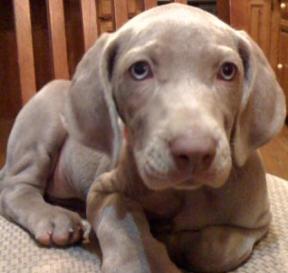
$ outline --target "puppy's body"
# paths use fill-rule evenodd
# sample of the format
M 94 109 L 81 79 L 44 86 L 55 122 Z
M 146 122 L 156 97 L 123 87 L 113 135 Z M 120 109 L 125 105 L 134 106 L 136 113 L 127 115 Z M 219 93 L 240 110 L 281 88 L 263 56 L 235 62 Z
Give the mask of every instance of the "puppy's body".
M 285 114 L 283 95 L 267 62 L 258 47 L 243 34 L 235 31 L 203 11 L 182 5 L 170 5 L 150 10 L 136 17 L 114 34 L 102 36 L 79 64 L 72 81 L 55 81 L 48 84 L 25 106 L 18 116 L 9 139 L 6 163 L 1 173 L 0 202 L 1 213 L 30 231 L 40 243 L 63 245 L 74 243 L 81 238 L 81 219 L 77 214 L 60 207 L 50 205 L 44 201 L 43 194 L 58 199 L 78 198 L 87 202 L 87 216 L 99 240 L 103 256 L 102 270 L 107 273 L 118 272 L 179 272 L 168 256 L 175 262 L 187 269 L 202 271 L 226 271 L 236 267 L 248 258 L 254 245 L 268 230 L 270 216 L 264 171 L 256 149 L 271 138 L 282 126 Z M 236 67 L 232 78 L 223 78 L 223 64 L 229 63 L 228 71 Z M 125 125 L 125 141 L 117 119 L 116 108 Z M 139 80 L 137 72 L 146 70 L 147 75 Z M 154 237 L 165 243 L 168 251 Z M 260 112 L 263 106 L 266 112 Z
M 188 247 L 180 244 L 183 236 L 190 232 L 194 235 L 188 241 L 186 237 L 184 241 L 188 245 L 196 265 L 199 261 L 197 257 L 201 254 L 196 243 L 202 231 L 209 227 L 225 226 L 238 227 L 242 230 L 254 232 L 257 236 L 251 241 L 247 249 L 249 255 L 254 242 L 262 237 L 266 232 L 268 228 L 270 217 L 264 173 L 258 155 L 254 154 L 243 168 L 232 170 L 229 178 L 224 186 L 219 189 L 213 189 L 206 187 L 194 190 L 183 190 L 169 189 L 162 191 L 152 191 L 147 188 L 137 173 L 137 168 L 132 154 L 123 149 L 123 157 L 121 161 L 119 184 L 122 187 L 114 190 L 123 192 L 130 198 L 141 204 L 150 223 L 154 235 L 168 246 L 170 255 L 174 257 L 177 262 L 185 266 L 186 257 L 183 261 L 182 250 Z M 47 164 L 47 176 L 42 181 L 40 192 L 53 198 L 64 199 L 77 198 L 84 201 L 91 185 L 100 174 L 111 170 L 111 159 L 102 153 L 83 145 L 69 136 L 62 123 L 61 116 L 68 89 L 69 83 L 65 81 L 58 81 L 47 85 L 48 89 L 44 88 L 27 104 L 26 109 L 33 108 L 40 106 L 39 99 L 46 107 L 48 114 L 51 110 L 57 119 L 54 124 L 55 132 L 62 133 L 48 140 L 52 141 L 43 149 L 48 150 L 50 146 L 56 148 L 51 152 L 51 158 Z M 27 223 L 12 218 L 12 211 L 19 210 L 20 204 L 16 202 L 2 208 L 2 213 L 21 224 L 31 232 L 45 234 L 53 224 L 58 229 L 55 215 L 43 214 L 33 202 L 29 202 L 21 214 L 25 215 L 42 214 L 34 221 Z M 35 146 L 25 153 L 26 157 L 14 155 L 3 169 L 4 178 L 1 182 L 3 200 L 9 196 L 9 190 L 14 179 L 17 180 L 26 174 L 29 178 L 30 172 L 19 171 L 18 166 L 24 164 L 30 152 L 34 152 Z M 34 127 L 35 117 L 29 119 L 23 110 L 17 120 L 11 134 L 8 147 L 8 155 L 11 148 L 15 149 L 20 144 L 24 146 L 23 135 L 20 143 L 17 131 L 21 129 L 19 119 L 27 121 L 26 128 L 35 128 L 38 132 L 47 132 L 45 122 L 40 122 L 41 126 Z M 78 239 L 78 234 L 74 238 L 66 235 L 71 227 L 75 229 L 80 225 L 80 218 L 76 218 L 73 222 L 69 222 L 62 234 L 65 239 L 52 238 L 41 243 L 47 244 L 59 242 L 65 244 Z M 201 267 L 205 267 L 209 258 L 215 259 L 217 252 L 223 253 L 224 244 L 213 249 L 213 240 L 219 238 L 209 235 L 209 252 L 211 256 L 207 255 L 207 249 L 203 250 L 207 256 Z M 36 146 L 45 144 L 46 133 L 43 133 L 37 140 Z M 63 225 L 62 221 L 66 221 L 68 211 L 63 210 L 64 218 L 58 225 Z M 30 165 L 37 164 L 37 157 L 32 157 Z M 39 113 L 33 114 L 38 117 L 43 113 L 43 108 L 39 107 Z M 54 102 L 55 98 L 59 106 L 57 115 Z M 229 238 L 230 233 L 224 231 L 224 238 Z M 26 190 L 23 186 L 23 199 L 27 196 Z M 62 92 L 64 94 L 60 99 L 56 97 Z M 236 266 L 228 264 L 227 269 Z M 53 105 L 52 109 L 47 109 L 49 105 Z M 241 249 L 237 244 L 234 249 Z M 48 239 L 43 235 L 43 241 Z M 43 226 L 38 223 L 45 222 Z M 190 265 L 195 269 L 195 264 Z M 25 146 L 30 145 L 29 141 Z

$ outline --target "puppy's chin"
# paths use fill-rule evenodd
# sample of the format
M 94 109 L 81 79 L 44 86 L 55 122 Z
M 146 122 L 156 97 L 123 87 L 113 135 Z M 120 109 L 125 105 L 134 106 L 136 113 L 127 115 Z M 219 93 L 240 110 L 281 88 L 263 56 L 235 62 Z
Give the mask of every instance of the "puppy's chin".
M 156 175 L 151 173 L 142 173 L 141 177 L 144 183 L 150 190 L 159 191 L 168 189 L 183 190 L 195 190 L 200 188 L 203 186 L 207 186 L 213 188 L 219 188 L 223 186 L 227 180 L 229 176 L 230 170 L 226 169 L 216 175 L 212 173 L 206 172 L 208 173 L 198 174 L 199 175 L 190 174 L 189 176 L 185 175 L 177 174 L 165 176 Z
M 188 181 L 189 182 L 185 181 L 181 183 L 174 186 L 173 189 L 178 190 L 186 190 L 184 191 L 191 190 L 196 190 L 202 187 L 203 185 L 204 184 L 194 185 L 190 183 L 192 182 Z
M 191 179 L 187 180 L 184 181 L 173 186 L 174 189 L 179 190 L 195 190 L 200 188 L 203 186 L 207 186 L 213 188 L 218 188 L 222 187 L 225 183 L 227 179 L 226 178 L 222 178 L 208 177 L 205 178 L 201 177 L 202 178 L 196 177 L 192 177 Z
M 204 185 L 213 188 L 219 188 L 223 186 L 226 182 L 228 179 L 230 172 L 230 168 L 222 170 L 222 172 L 218 172 L 217 175 L 209 174 L 204 173 L 198 176 L 194 176 L 193 179 L 195 182 L 193 183 Z

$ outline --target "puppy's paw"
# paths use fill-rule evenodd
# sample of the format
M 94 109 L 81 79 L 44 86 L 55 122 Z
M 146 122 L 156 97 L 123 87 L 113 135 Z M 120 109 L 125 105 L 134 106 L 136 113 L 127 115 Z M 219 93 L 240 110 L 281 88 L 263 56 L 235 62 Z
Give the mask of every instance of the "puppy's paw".
M 33 223 L 31 226 L 31 231 L 37 241 L 41 244 L 47 246 L 55 245 L 58 246 L 65 246 L 73 244 L 83 239 L 83 234 L 84 228 L 81 217 L 76 213 L 60 207 L 51 207 L 45 211 L 33 216 Z

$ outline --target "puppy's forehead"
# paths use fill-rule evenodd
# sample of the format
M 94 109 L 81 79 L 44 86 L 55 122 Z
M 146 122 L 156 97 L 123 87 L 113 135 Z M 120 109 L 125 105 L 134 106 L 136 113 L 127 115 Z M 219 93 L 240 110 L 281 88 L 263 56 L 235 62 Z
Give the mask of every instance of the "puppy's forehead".
M 161 40 L 166 43 L 177 42 L 191 42 L 204 44 L 213 42 L 230 46 L 234 44 L 231 33 L 233 30 L 227 25 L 214 16 L 198 8 L 186 5 L 178 4 L 170 4 L 166 5 L 160 6 L 144 12 L 130 20 L 123 27 L 119 29 L 118 33 L 125 32 L 129 32 L 131 45 L 139 44 L 148 42 L 150 40 Z

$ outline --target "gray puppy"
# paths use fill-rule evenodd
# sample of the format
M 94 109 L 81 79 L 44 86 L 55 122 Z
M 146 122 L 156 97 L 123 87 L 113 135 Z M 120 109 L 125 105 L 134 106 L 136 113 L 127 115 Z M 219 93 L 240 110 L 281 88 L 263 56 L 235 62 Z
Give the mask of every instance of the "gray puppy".
M 47 84 L 19 113 L 9 139 L 6 164 L 1 172 L 0 197 L 0 213 L 28 230 L 40 244 L 67 245 L 80 241 L 82 228 L 80 215 L 61 207 L 49 204 L 44 200 L 43 195 L 63 200 L 73 198 L 86 201 L 88 218 L 99 240 L 103 256 L 102 269 L 104 273 L 135 273 L 139 272 L 168 273 L 180 272 L 174 263 L 187 269 L 204 272 L 223 272 L 237 267 L 251 255 L 254 244 L 266 234 L 271 219 L 264 171 L 256 149 L 272 138 L 282 127 L 285 116 L 284 96 L 271 68 L 259 47 L 243 32 L 236 31 L 213 16 L 199 9 L 179 4 L 172 4 L 154 8 L 135 17 L 114 33 L 102 35 L 82 59 L 71 82 L 59 80 Z

